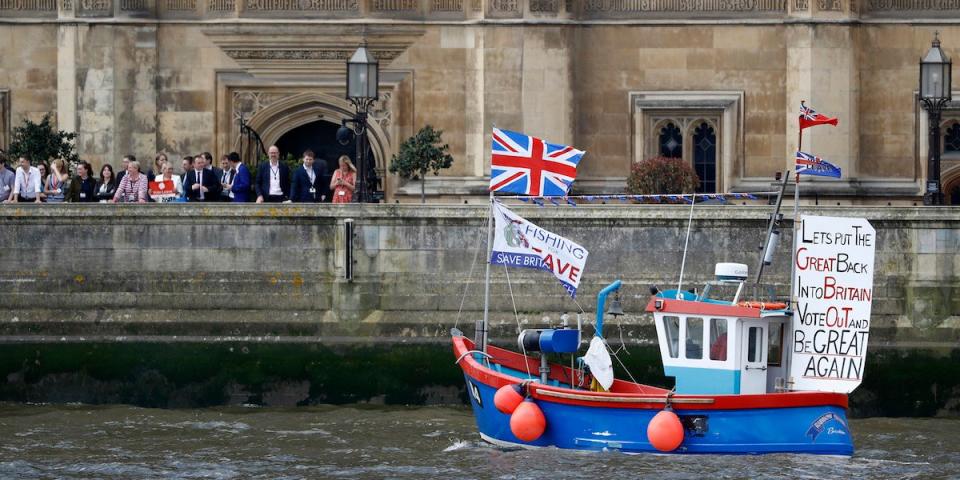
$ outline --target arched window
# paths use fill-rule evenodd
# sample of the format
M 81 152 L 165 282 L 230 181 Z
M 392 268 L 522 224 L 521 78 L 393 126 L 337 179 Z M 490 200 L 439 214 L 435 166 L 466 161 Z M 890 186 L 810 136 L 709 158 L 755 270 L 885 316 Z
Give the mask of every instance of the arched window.
M 671 122 L 661 128 L 659 136 L 659 148 L 661 156 L 675 158 L 682 158 L 682 137 L 681 132 L 678 126 Z
M 960 122 L 955 122 L 945 128 L 943 146 L 944 144 L 944 153 L 960 152 Z
M 695 170 L 700 179 L 700 184 L 696 191 L 698 193 L 716 193 L 716 135 L 714 129 L 706 122 L 702 122 L 694 131 L 692 144 L 694 153 L 693 164 Z

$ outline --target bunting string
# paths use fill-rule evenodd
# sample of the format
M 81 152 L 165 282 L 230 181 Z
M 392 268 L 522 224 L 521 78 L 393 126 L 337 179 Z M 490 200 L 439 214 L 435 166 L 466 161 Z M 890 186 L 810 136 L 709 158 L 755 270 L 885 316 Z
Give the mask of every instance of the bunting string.
M 695 201 L 704 201 L 715 200 L 723 204 L 731 200 L 757 200 L 764 196 L 772 196 L 779 192 L 768 192 L 717 193 L 705 194 L 647 194 L 643 195 L 623 194 L 593 195 L 543 196 L 509 195 L 495 197 L 499 200 L 514 199 L 527 203 L 531 202 L 541 207 L 546 206 L 546 201 L 555 206 L 562 206 L 561 202 L 574 207 L 578 206 L 578 202 L 603 202 L 614 201 L 622 203 L 635 202 L 645 202 L 661 204 L 689 204 Z

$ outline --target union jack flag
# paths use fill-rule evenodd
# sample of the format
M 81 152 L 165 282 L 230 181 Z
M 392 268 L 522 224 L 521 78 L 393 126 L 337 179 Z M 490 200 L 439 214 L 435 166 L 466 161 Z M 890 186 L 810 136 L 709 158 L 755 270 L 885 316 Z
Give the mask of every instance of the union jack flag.
M 817 125 L 828 124 L 836 127 L 838 123 L 838 118 L 832 118 L 818 113 L 811 108 L 806 106 L 802 101 L 799 118 L 799 126 L 800 130 Z
M 551 144 L 541 139 L 510 131 L 493 128 L 490 190 L 524 195 L 547 196 L 559 196 L 566 195 L 576 176 L 576 168 L 585 152 L 569 146 Z
M 804 152 L 798 151 L 796 154 L 796 171 L 797 175 L 801 174 L 808 175 L 823 176 L 837 178 L 841 178 L 841 169 L 821 158 Z

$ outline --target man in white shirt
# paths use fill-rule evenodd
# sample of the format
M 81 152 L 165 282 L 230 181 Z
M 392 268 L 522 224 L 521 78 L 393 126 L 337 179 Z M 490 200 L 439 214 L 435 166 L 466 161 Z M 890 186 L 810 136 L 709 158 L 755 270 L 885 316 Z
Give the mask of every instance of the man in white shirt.
M 283 202 L 289 199 L 291 185 L 290 170 L 284 163 L 280 162 L 280 153 L 278 148 L 274 145 L 268 149 L 269 163 L 258 165 L 257 176 L 255 186 L 257 193 L 257 203 L 270 202 Z
M 39 168 L 31 166 L 30 159 L 25 156 L 21 156 L 19 160 L 20 166 L 17 170 L 13 190 L 10 194 L 7 200 L 12 203 L 23 202 L 30 202 L 41 203 L 40 193 L 41 191 L 41 176 Z

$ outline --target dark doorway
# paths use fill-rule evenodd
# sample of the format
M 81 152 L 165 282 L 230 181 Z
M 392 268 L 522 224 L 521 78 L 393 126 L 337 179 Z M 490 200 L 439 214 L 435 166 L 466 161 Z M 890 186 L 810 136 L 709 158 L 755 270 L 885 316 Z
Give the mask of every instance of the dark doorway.
M 314 150 L 316 160 L 325 160 L 327 167 L 326 177 L 328 182 L 334 172 L 338 167 L 338 157 L 346 154 L 357 167 L 356 150 L 356 139 L 351 136 L 351 141 L 346 145 L 340 145 L 336 140 L 336 132 L 341 125 L 327 121 L 319 120 L 295 128 L 285 133 L 277 140 L 276 145 L 279 149 L 283 158 L 290 154 L 299 160 L 306 149 Z M 366 157 L 368 161 L 368 172 L 374 173 L 375 163 L 372 149 L 368 149 Z M 379 190 L 379 184 L 370 190 Z
M 344 146 L 340 145 L 335 138 L 335 134 L 340 125 L 330 122 L 319 120 L 295 128 L 285 133 L 277 140 L 276 145 L 279 149 L 283 158 L 290 154 L 299 161 L 304 151 L 308 149 L 313 150 L 316 159 L 325 161 L 327 168 L 326 176 L 329 177 L 338 166 L 337 161 L 340 155 L 348 155 L 355 163 L 356 149 L 355 140 Z

